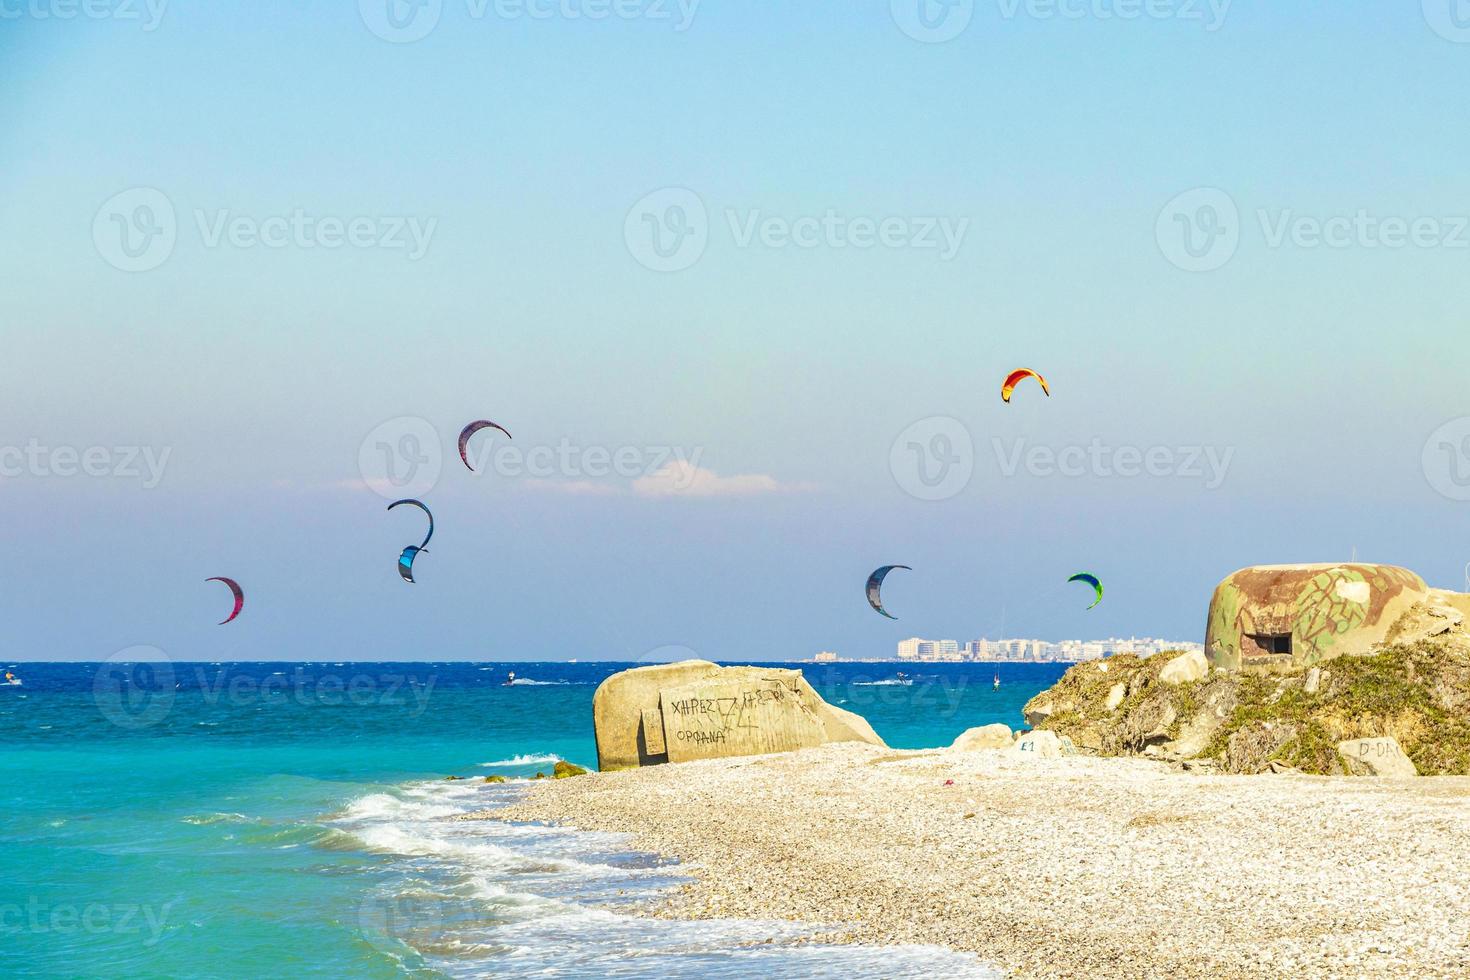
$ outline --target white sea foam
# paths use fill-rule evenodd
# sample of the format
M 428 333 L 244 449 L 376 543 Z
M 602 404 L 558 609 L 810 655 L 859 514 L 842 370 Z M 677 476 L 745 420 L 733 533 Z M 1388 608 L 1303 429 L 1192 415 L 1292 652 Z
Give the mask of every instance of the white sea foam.
M 895 678 L 872 681 L 857 681 L 853 682 L 852 686 L 911 686 L 913 682 L 911 679 L 899 679 Z
M 560 756 L 553 754 L 520 754 L 508 759 L 480 763 L 479 767 L 510 767 L 547 764 L 561 761 Z
M 445 819 L 505 799 L 506 787 L 467 781 L 420 781 L 357 798 L 334 821 L 336 833 L 320 846 L 357 849 L 381 856 L 392 879 L 364 905 L 369 914 L 359 924 L 373 945 L 395 960 L 409 946 L 439 974 L 457 977 L 601 976 L 732 980 L 756 975 L 825 978 L 998 978 L 1000 974 L 981 968 L 974 958 L 935 947 L 845 947 L 802 944 L 816 929 L 796 923 L 736 920 L 685 922 L 652 919 L 620 911 L 621 902 L 656 898 L 679 883 L 677 871 L 648 856 L 629 853 L 626 835 L 582 832 L 553 827 Z M 486 766 L 545 764 L 557 756 L 518 755 Z M 379 920 L 386 934 L 370 935 Z
M 208 814 L 187 816 L 182 819 L 182 823 L 204 826 L 220 823 L 243 823 L 252 822 L 252 818 L 237 812 L 218 812 Z
M 343 813 L 341 819 L 347 821 L 402 821 L 431 820 L 460 813 L 462 808 L 447 802 L 435 804 L 417 802 L 386 793 L 375 793 L 354 800 Z

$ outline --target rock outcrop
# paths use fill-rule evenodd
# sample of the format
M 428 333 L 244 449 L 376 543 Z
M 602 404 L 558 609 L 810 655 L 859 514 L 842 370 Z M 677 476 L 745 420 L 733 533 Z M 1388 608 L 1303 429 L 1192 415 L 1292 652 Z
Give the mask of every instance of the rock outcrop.
M 1307 669 L 1278 668 L 1271 673 L 1216 670 L 1197 680 L 1166 683 L 1163 676 L 1177 659 L 1165 654 L 1146 659 L 1122 655 L 1101 663 L 1086 663 L 1073 666 L 1053 688 L 1036 696 L 1024 711 L 1043 729 L 1071 738 L 1081 752 L 1094 755 L 1139 755 L 1168 761 L 1192 763 L 1190 769 L 1238 773 L 1297 771 L 1315 774 L 1361 775 L 1470 774 L 1470 635 L 1457 623 L 1448 631 L 1411 645 L 1394 645 L 1372 655 L 1344 657 Z M 1414 623 L 1451 619 L 1417 608 Z M 1038 706 L 1052 709 L 1042 713 L 1032 712 Z
M 962 751 L 973 751 L 999 749 L 1005 749 L 1012 746 L 1014 739 L 1011 729 L 1007 725 L 998 723 L 969 729 L 958 737 L 952 745 L 952 749 Z
M 1181 763 L 1190 771 L 1275 772 L 1364 775 L 1470 774 L 1470 595 L 1431 588 L 1415 573 L 1393 565 L 1345 564 L 1259 566 L 1233 573 L 1216 589 L 1209 611 L 1206 653 L 1162 654 L 1145 660 L 1129 655 L 1072 666 L 1057 684 L 1033 698 L 1022 710 L 1029 724 L 1071 738 L 1082 752 L 1097 755 L 1140 755 Z
M 1209 674 L 1210 666 L 1202 652 L 1191 651 L 1169 661 L 1160 672 L 1158 679 L 1164 683 L 1176 686 L 1186 683 L 1193 683 L 1204 679 Z
M 826 703 L 806 681 L 800 670 L 751 666 L 722 667 L 702 660 L 637 668 L 615 674 L 600 685 L 592 699 L 599 768 L 605 771 L 671 762 L 788 751 L 839 741 L 862 741 L 881 746 L 885 745 L 863 717 Z

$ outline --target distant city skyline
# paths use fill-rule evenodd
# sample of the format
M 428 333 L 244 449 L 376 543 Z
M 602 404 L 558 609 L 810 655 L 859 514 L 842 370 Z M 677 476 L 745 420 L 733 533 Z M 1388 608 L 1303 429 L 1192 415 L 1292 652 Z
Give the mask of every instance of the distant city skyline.
M 1063 640 L 1055 642 L 1028 638 L 990 640 L 983 638 L 963 643 L 950 639 L 929 640 L 914 636 L 898 642 L 896 652 L 897 660 L 921 662 L 1081 662 L 1125 654 L 1148 656 L 1167 651 L 1203 651 L 1203 644 L 1190 641 L 1174 641 L 1149 637 L 1133 636 L 1125 639 L 1117 637 L 1093 640 Z

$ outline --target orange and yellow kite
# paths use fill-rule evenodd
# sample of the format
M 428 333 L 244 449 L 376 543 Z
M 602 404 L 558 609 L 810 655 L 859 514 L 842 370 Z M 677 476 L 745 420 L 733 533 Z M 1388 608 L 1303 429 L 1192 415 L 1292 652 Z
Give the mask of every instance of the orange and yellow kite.
M 1002 388 L 1002 398 L 1004 402 L 1009 403 L 1016 386 L 1023 380 L 1029 377 L 1037 380 L 1045 393 L 1049 398 L 1049 387 L 1045 378 L 1036 372 L 1028 369 L 1019 369 L 1011 373 L 1006 379 Z

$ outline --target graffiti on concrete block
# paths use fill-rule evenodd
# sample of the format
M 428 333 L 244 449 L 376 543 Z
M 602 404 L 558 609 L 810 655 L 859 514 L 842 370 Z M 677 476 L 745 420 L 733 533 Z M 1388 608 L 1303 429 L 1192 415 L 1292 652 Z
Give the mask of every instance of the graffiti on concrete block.
M 761 681 L 712 682 L 661 692 L 661 708 L 670 761 L 787 751 L 821 742 L 821 725 L 796 684 L 775 676 Z

